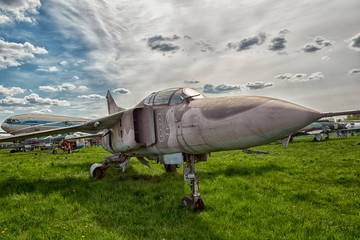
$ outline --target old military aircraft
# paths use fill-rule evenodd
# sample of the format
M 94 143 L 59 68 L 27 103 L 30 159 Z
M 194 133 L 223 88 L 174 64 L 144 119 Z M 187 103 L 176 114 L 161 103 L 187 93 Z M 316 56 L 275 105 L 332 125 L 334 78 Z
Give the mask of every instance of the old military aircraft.
M 324 139 L 329 139 L 329 134 L 332 132 L 337 132 L 346 131 L 346 124 L 339 123 L 330 118 L 325 118 L 314 122 L 310 124 L 299 130 L 290 137 L 294 137 L 304 135 L 315 135 L 313 141 L 321 142 L 320 141 L 322 140 L 324 133 L 328 136 Z
M 19 134 L 30 133 L 59 128 L 67 126 L 75 126 L 90 121 L 90 119 L 84 118 L 79 118 L 66 116 L 46 114 L 28 113 L 30 114 L 21 114 L 12 116 L 8 118 L 1 124 L 1 128 L 6 131 L 5 134 L 17 135 Z M 16 152 L 34 149 L 34 148 L 49 149 L 53 149 L 53 154 L 57 153 L 56 148 L 66 149 L 70 154 L 74 148 L 73 142 L 76 141 L 76 148 L 81 147 L 83 142 L 81 139 L 102 136 L 96 131 L 92 131 L 87 133 L 81 133 L 81 132 L 72 134 L 60 135 L 54 137 L 46 136 L 46 138 L 31 138 L 23 139 L 26 141 L 20 142 L 9 142 L 0 145 L 0 149 L 11 148 L 15 148 L 10 152 Z
M 204 203 L 199 192 L 198 177 L 194 166 L 198 161 L 206 161 L 209 152 L 244 149 L 269 143 L 282 138 L 283 145 L 286 146 L 290 138 L 290 134 L 323 117 L 360 113 L 360 110 L 355 111 L 331 113 L 323 113 L 282 100 L 264 97 L 241 96 L 214 98 L 206 98 L 202 93 L 190 88 L 172 88 L 152 93 L 133 108 L 125 109 L 118 107 L 108 91 L 107 95 L 108 109 L 110 115 L 75 126 L 62 127 L 55 130 L 46 130 L 35 133 L 25 134 L 0 139 L 0 142 L 20 140 L 30 137 L 89 130 L 103 130 L 102 141 L 102 147 L 113 155 L 105 158 L 102 164 L 96 163 L 91 166 L 90 173 L 92 177 L 101 178 L 110 166 L 121 167 L 124 172 L 131 157 L 135 157 L 142 163 L 149 166 L 148 160 L 154 160 L 165 165 L 167 170 L 170 171 L 180 164 L 184 164 L 184 179 L 188 182 L 192 192 L 191 197 L 184 197 L 182 201 L 183 205 L 190 206 L 196 211 L 204 210 Z

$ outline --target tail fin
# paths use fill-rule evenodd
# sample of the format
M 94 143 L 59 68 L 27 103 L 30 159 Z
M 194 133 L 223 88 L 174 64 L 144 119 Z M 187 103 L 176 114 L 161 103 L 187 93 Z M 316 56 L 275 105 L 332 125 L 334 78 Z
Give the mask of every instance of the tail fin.
M 108 112 L 109 116 L 111 114 L 125 110 L 124 108 L 118 107 L 111 94 L 110 95 L 110 91 L 108 91 L 106 96 L 107 100 L 108 108 Z

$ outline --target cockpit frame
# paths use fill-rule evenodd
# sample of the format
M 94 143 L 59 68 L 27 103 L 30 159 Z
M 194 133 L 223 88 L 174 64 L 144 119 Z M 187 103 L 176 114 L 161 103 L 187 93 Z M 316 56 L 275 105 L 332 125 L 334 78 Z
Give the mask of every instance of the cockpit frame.
M 175 105 L 179 104 L 184 103 L 192 99 L 206 98 L 205 97 L 202 93 L 190 88 L 170 88 L 162 91 L 152 93 L 141 102 L 145 105 L 155 106 L 166 105 Z

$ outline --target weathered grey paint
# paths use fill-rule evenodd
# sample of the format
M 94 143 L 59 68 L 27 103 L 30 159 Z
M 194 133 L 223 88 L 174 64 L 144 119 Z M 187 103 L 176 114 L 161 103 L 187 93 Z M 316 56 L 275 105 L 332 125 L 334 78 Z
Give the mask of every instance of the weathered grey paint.
M 318 119 L 322 116 L 319 112 L 285 101 L 266 97 L 225 97 L 221 98 L 206 98 L 196 99 L 175 105 L 148 106 L 140 103 L 135 109 L 126 110 L 121 119 L 122 126 L 119 130 L 119 123 L 110 128 L 111 134 L 107 135 L 112 138 L 112 146 L 115 152 L 129 155 L 152 156 L 182 152 L 192 154 L 197 154 L 223 150 L 242 149 L 264 144 L 271 142 L 284 137 Z M 142 130 L 145 136 L 155 136 L 155 141 L 135 142 L 134 121 L 138 122 L 133 112 L 141 110 L 145 112 L 145 108 L 153 110 L 153 125 L 149 115 L 143 119 L 140 115 L 143 127 L 137 128 Z

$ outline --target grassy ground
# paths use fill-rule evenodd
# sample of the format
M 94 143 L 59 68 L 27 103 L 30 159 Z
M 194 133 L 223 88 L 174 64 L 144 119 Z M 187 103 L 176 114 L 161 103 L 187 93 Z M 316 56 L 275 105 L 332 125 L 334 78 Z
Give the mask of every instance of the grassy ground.
M 310 138 L 295 138 L 287 149 L 283 149 L 279 142 L 251 149 L 259 151 L 270 151 L 270 155 L 256 154 L 245 154 L 239 151 L 213 153 L 206 163 L 196 164 L 200 180 L 200 191 L 206 204 L 206 211 L 197 214 L 181 206 L 182 197 L 190 194 L 190 188 L 184 183 L 182 174 L 178 175 L 165 173 L 161 165 L 153 165 L 150 170 L 135 159 L 130 162 L 126 173 L 122 173 L 119 169 L 109 169 L 104 179 L 100 181 L 89 178 L 89 168 L 95 162 L 102 162 L 101 157 L 109 155 L 100 148 L 88 148 L 72 154 L 44 155 L 42 151 L 11 154 L 7 151 L 0 151 L 0 239 L 252 239 L 360 239 L 360 137 L 353 137 L 338 139 L 333 136 L 330 140 L 321 142 L 311 142 Z

